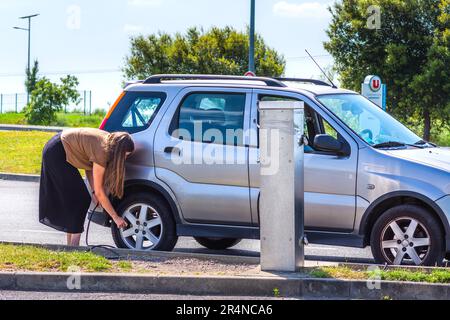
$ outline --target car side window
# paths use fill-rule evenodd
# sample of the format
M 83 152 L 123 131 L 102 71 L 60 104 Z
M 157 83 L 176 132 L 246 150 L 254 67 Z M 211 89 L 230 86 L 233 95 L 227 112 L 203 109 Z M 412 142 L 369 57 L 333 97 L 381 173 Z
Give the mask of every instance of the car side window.
M 338 139 L 338 133 L 326 120 L 322 119 L 323 121 L 323 133 L 331 136 L 336 139 Z
M 131 106 L 122 123 L 123 128 L 134 128 L 145 127 L 148 123 L 154 114 L 161 102 L 161 98 L 157 97 L 138 97 Z
M 313 119 L 311 115 L 313 110 L 305 103 L 305 114 L 304 131 L 304 135 L 308 138 L 309 144 L 305 146 L 304 151 L 306 153 L 312 153 L 315 151 L 312 145 L 312 140 L 315 133 L 314 128 Z M 265 95 L 259 95 L 259 101 L 291 101 L 296 102 L 301 100 L 298 99 L 281 96 Z M 259 112 L 257 116 L 259 117 Z M 259 124 L 259 118 L 258 122 Z
M 313 118 L 315 123 L 314 128 L 314 132 L 312 136 L 313 137 L 310 141 L 311 146 L 316 150 L 316 153 L 333 156 L 336 154 L 334 153 L 326 152 L 318 150 L 314 145 L 314 139 L 316 135 L 322 134 L 326 134 L 341 142 L 344 146 L 344 150 L 350 154 L 350 146 L 344 138 L 330 123 L 317 113 L 314 110 L 312 118 Z
M 191 93 L 184 98 L 172 122 L 171 129 L 171 135 L 177 138 L 188 141 L 229 145 L 243 145 L 244 113 L 245 115 L 246 93 L 216 93 L 204 92 L 202 93 Z
M 166 94 L 161 92 L 126 92 L 126 93 L 113 111 L 108 121 L 107 121 L 104 130 L 111 132 L 124 131 L 131 134 L 143 131 L 150 127 L 153 120 L 166 99 Z

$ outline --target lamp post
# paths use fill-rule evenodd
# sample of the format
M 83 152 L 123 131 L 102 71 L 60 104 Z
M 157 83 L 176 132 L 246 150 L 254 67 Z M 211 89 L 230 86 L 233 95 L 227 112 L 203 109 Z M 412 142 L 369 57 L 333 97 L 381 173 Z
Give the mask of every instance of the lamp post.
M 250 23 L 250 27 L 249 42 L 250 40 L 249 47 L 249 71 L 255 73 L 255 44 L 255 0 L 251 0 L 251 10 Z
M 16 27 L 13 29 L 27 31 L 28 33 L 28 67 L 27 69 L 29 74 L 31 71 L 31 19 L 35 17 L 39 16 L 39 14 L 35 14 L 33 15 L 25 16 L 18 18 L 23 20 L 28 19 L 28 28 Z M 30 96 L 30 92 L 27 92 L 27 105 L 29 102 Z

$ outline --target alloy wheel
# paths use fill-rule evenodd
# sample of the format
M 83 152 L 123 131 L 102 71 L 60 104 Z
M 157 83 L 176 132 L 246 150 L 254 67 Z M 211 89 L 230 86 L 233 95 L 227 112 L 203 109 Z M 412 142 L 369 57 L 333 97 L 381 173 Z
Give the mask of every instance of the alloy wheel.
M 150 250 L 157 246 L 160 241 L 164 231 L 161 218 L 157 211 L 152 207 L 143 203 L 135 204 L 127 208 L 122 216 L 128 223 L 128 228 L 120 230 L 120 235 L 128 248 L 138 250 Z
M 386 225 L 381 234 L 381 243 L 382 253 L 385 259 L 390 263 L 396 265 L 406 264 L 421 265 L 428 255 L 430 251 L 431 243 L 431 237 L 426 227 L 417 220 L 409 217 L 401 217 L 392 221 Z

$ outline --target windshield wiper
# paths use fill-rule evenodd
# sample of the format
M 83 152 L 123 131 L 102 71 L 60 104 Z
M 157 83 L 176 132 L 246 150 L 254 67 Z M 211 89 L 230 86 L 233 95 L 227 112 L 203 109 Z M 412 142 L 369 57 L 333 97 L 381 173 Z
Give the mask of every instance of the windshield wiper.
M 400 147 L 405 147 L 406 145 L 407 144 L 395 141 L 390 141 L 381 143 L 377 144 L 371 146 L 374 148 L 383 148 Z
M 424 146 L 420 144 L 409 144 L 401 142 L 395 141 L 390 141 L 381 143 L 377 144 L 371 146 L 374 148 L 378 148 L 379 149 L 384 148 L 403 147 L 409 146 L 411 147 L 420 148 L 424 148 Z
M 427 147 L 429 146 L 436 147 L 438 146 L 430 142 L 424 140 L 420 140 L 414 144 L 414 145 L 418 146 Z

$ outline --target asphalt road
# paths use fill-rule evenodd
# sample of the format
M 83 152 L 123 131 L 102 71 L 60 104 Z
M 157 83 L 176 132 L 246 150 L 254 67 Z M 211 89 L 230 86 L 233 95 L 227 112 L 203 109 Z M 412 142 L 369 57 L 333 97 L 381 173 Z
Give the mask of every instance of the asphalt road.
M 181 295 L 146 294 L 141 293 L 137 294 L 111 293 L 93 293 L 71 292 L 45 292 L 23 291 L 0 291 L 0 300 L 70 300 L 119 300 L 140 301 L 151 300 L 149 301 L 172 300 L 176 301 L 185 300 L 189 300 L 193 301 L 198 300 L 210 301 L 213 300 L 240 300 L 238 301 L 247 300 L 298 300 L 294 298 L 279 298 L 265 297 L 237 296 L 203 296 Z
M 42 225 L 38 221 L 38 183 L 4 181 L 0 179 L 0 241 L 46 244 L 65 244 L 65 235 L 61 233 Z M 305 248 L 306 256 L 318 256 L 323 259 L 332 258 L 344 261 L 348 259 L 355 258 L 366 260 L 369 262 L 372 258 L 369 248 L 363 249 L 358 249 L 341 247 L 310 245 Z M 219 252 L 224 254 L 258 256 L 259 254 L 259 241 L 253 240 L 244 240 L 235 248 Z M 110 230 L 93 224 L 89 236 L 89 243 L 92 245 L 102 244 L 107 245 L 114 245 Z M 217 253 L 217 251 L 212 251 L 204 248 L 197 244 L 197 242 L 191 238 L 180 238 L 176 247 L 176 251 L 203 253 Z M 84 236 L 82 242 L 84 245 Z

